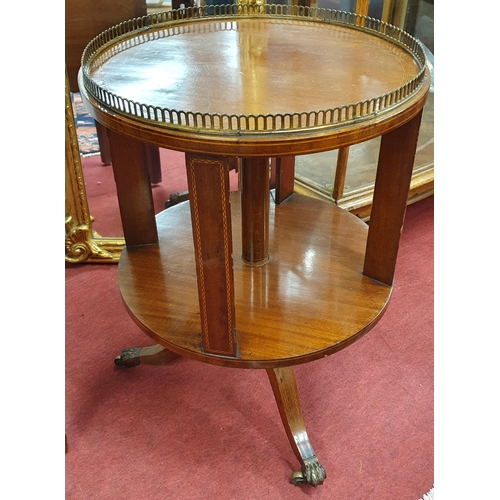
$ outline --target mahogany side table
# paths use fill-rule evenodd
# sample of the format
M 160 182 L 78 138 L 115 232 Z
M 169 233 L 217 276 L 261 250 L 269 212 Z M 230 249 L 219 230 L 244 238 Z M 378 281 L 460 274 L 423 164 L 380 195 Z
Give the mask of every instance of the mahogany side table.
M 293 366 L 322 358 L 348 346 L 370 330 L 381 319 L 390 298 L 421 116 L 431 82 L 422 45 L 408 34 L 379 20 L 340 11 L 284 5 L 226 5 L 169 11 L 126 21 L 105 31 L 89 43 L 83 55 L 79 81 L 82 95 L 95 119 L 108 129 L 116 184 L 126 244 L 118 266 L 119 286 L 125 306 L 135 322 L 156 344 L 150 347 L 125 349 L 115 362 L 123 366 L 163 363 L 180 356 L 227 367 L 266 369 L 289 442 L 302 467 L 292 475 L 292 483 L 319 485 L 327 477 L 312 448 L 301 414 Z M 365 141 L 382 135 L 372 210 L 369 226 L 334 204 L 293 193 L 293 156 L 336 149 Z M 143 143 L 185 152 L 190 199 L 155 216 Z M 229 167 L 236 157 L 240 163 L 240 191 L 229 192 Z M 269 191 L 269 158 L 277 157 L 276 190 Z

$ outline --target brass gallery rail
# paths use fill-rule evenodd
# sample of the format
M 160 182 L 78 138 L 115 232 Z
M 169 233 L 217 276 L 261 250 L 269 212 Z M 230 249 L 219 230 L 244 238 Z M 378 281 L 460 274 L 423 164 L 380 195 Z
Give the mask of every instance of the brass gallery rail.
M 419 90 L 424 79 L 427 60 L 422 43 L 399 28 L 376 19 L 352 13 L 330 9 L 283 5 L 239 5 L 206 6 L 169 11 L 128 20 L 110 28 L 96 37 L 87 45 L 82 58 L 83 79 L 86 90 L 102 105 L 124 116 L 131 116 L 144 122 L 179 130 L 196 128 L 206 133 L 242 134 L 314 130 L 363 121 L 389 110 L 414 94 Z M 324 110 L 271 114 L 222 114 L 170 109 L 144 104 L 113 94 L 97 84 L 90 75 L 90 68 L 121 51 L 154 39 L 164 38 L 203 29 L 203 24 L 195 22 L 220 18 L 220 24 L 210 24 L 209 29 L 224 31 L 235 29 L 235 20 L 250 17 L 268 18 L 274 22 L 319 23 L 341 26 L 366 32 L 380 37 L 397 45 L 413 56 L 420 70 L 416 76 L 390 92 L 373 98 Z

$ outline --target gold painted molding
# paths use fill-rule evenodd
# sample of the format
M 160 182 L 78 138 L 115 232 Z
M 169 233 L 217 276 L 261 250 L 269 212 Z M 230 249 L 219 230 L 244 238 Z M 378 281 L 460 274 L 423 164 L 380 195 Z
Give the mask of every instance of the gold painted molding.
M 99 236 L 92 228 L 93 217 L 90 215 L 85 187 L 72 106 L 70 95 L 68 77 L 66 73 L 65 78 L 65 187 L 65 261 L 71 263 L 117 263 L 125 243 L 124 238 L 107 238 Z

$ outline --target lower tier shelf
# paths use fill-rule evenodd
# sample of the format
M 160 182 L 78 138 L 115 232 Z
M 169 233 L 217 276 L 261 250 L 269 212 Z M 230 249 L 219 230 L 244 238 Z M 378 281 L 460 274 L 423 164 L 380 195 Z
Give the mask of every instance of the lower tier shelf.
M 233 192 L 231 198 L 236 329 L 238 353 L 235 358 L 208 354 L 203 351 L 189 202 L 185 202 L 157 214 L 159 244 L 123 250 L 118 269 L 120 291 L 125 304 L 134 321 L 156 342 L 181 355 L 218 365 L 245 368 L 269 368 L 294 365 L 323 357 L 345 347 L 371 329 L 380 318 L 387 305 L 392 288 L 362 275 L 368 226 L 356 217 L 328 202 L 297 194 L 278 206 L 271 202 L 269 236 L 269 261 L 261 267 L 246 265 L 241 259 L 241 225 L 239 192 Z

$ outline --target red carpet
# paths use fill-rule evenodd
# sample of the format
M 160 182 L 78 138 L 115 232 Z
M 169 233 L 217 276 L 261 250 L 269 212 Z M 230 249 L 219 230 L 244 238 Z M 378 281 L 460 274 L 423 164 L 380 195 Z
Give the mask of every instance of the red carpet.
M 112 360 L 123 348 L 153 344 L 128 317 L 119 297 L 115 265 L 66 265 L 66 427 L 69 449 L 66 455 L 66 499 L 133 500 L 188 499 L 255 500 L 259 499 L 418 500 L 434 485 L 433 404 L 433 196 L 409 207 L 403 232 L 393 296 L 386 315 L 370 333 L 344 351 L 295 369 L 304 418 L 314 449 L 328 476 L 323 486 L 294 487 L 289 481 L 291 473 L 300 467 L 288 444 L 265 372 L 214 367 L 182 358 L 166 366 L 117 369 Z M 172 184 L 154 188 L 161 205 L 177 187 Z M 97 156 L 95 170 L 110 173 L 110 167 L 102 167 Z M 95 180 L 85 171 L 86 184 Z M 101 196 L 94 196 L 90 203 L 91 207 Z

